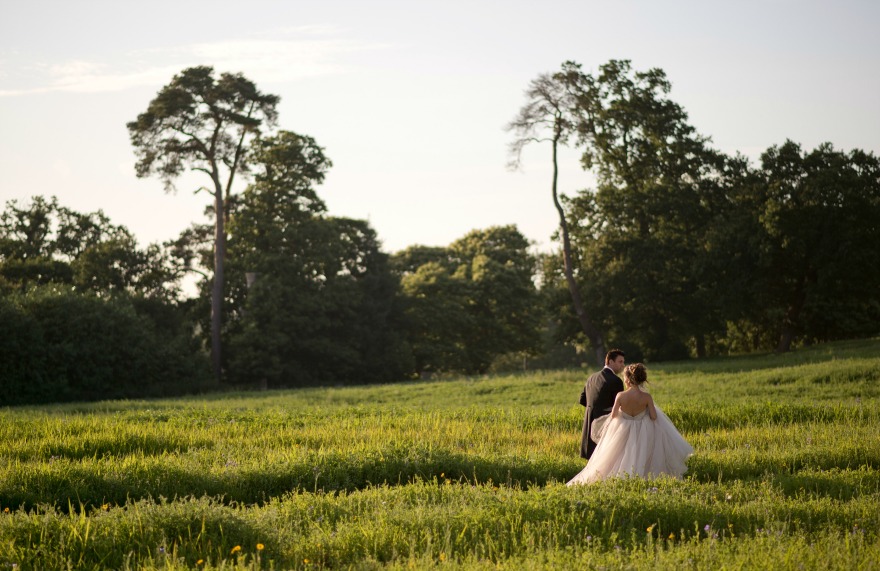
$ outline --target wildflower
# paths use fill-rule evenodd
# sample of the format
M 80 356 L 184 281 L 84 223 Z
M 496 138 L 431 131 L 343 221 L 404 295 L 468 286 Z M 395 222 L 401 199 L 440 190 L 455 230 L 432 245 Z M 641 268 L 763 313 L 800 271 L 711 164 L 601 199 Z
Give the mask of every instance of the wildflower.
M 4 513 L 10 513 L 9 507 L 5 507 L 7 508 L 4 508 Z
M 648 533 L 652 533 L 653 530 L 656 526 L 656 524 L 653 524 L 646 528 L 646 532 Z
M 107 503 L 103 504 L 102 503 L 101 509 L 104 511 L 108 511 L 110 507 L 111 506 Z
M 731 494 L 727 494 L 726 496 L 726 500 L 729 501 L 731 501 L 733 498 Z
M 673 540 L 675 539 L 675 535 L 674 533 L 670 533 L 668 537 L 669 540 Z
M 199 559 L 196 563 L 196 565 L 201 565 L 205 562 L 204 561 L 203 559 Z
M 257 543 L 256 545 L 256 549 L 259 551 L 261 551 L 265 548 L 264 544 L 260 543 Z
M 241 546 L 239 545 L 235 545 L 237 546 L 233 547 L 230 553 L 233 554 L 234 554 L 241 551 Z
M 589 534 L 586 538 L 587 543 L 588 542 L 592 541 L 593 537 L 590 535 Z
M 304 558 L 303 561 L 304 564 L 309 564 L 310 562 L 311 561 L 307 558 Z
M 710 524 L 706 524 L 703 529 L 705 530 L 703 531 L 709 532 L 711 528 Z
M 446 556 L 444 552 L 441 552 L 439 555 L 439 560 L 442 562 L 446 560 Z

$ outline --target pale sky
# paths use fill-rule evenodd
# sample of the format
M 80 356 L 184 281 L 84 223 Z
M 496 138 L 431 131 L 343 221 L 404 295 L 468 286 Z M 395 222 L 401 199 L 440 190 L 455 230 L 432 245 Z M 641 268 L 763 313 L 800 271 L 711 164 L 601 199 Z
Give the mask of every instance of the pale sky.
M 191 192 L 208 181 L 197 174 L 181 179 L 177 195 L 166 195 L 158 179 L 137 179 L 126 126 L 177 72 L 194 65 L 212 65 L 219 72 L 241 72 L 265 92 L 280 95 L 279 127 L 315 137 L 335 165 L 319 190 L 332 215 L 369 219 L 389 253 L 414 244 L 446 245 L 473 229 L 514 223 L 541 250 L 549 249 L 557 221 L 550 195 L 549 146 L 529 147 L 521 173 L 506 170 L 509 135 L 504 129 L 523 103 L 523 90 L 538 73 L 555 71 L 566 60 L 578 61 L 590 73 L 610 59 L 631 59 L 634 69 L 663 68 L 673 84 L 671 97 L 687 109 L 692 124 L 725 153 L 741 152 L 756 159 L 762 151 L 789 138 L 810 149 L 827 140 L 843 150 L 858 148 L 880 154 L 880 5 L 877 0 L 596 1 L 536 0 L 405 0 L 172 1 L 0 0 L 0 201 L 56 195 L 61 204 L 85 213 L 101 209 L 115 222 L 133 230 L 142 245 L 174 238 L 194 221 L 202 222 L 210 196 Z M 564 156 L 559 188 L 568 194 L 591 184 L 572 151 Z

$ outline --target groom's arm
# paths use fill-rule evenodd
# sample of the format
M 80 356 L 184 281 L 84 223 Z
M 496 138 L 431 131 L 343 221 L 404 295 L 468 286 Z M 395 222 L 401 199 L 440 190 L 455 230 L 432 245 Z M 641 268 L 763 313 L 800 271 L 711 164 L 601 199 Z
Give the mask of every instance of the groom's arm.
M 589 376 L 586 381 L 581 396 L 581 404 L 589 409 L 595 408 L 597 399 L 599 398 L 600 392 L 600 387 L 596 384 L 601 382 L 601 379 L 596 379 L 596 374 Z

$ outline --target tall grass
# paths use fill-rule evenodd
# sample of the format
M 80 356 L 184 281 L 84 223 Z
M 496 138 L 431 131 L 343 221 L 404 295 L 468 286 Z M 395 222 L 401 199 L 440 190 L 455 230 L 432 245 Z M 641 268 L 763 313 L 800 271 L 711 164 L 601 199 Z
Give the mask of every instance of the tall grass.
M 696 449 L 685 480 L 619 480 L 572 489 L 561 485 L 584 466 L 577 453 L 583 410 L 576 402 L 586 372 L 566 371 L 348 388 L 316 388 L 283 392 L 227 394 L 159 401 L 122 401 L 2 410 L 0 419 L 0 569 L 91 569 L 420 568 L 432 565 L 454 568 L 679 567 L 876 568 L 880 551 L 880 340 L 822 345 L 793 353 L 648 366 L 655 399 Z

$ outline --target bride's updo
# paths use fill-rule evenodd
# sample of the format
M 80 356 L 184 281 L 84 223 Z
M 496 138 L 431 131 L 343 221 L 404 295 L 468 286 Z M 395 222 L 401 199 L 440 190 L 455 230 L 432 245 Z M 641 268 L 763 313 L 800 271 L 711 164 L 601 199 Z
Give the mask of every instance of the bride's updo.
M 630 384 L 638 386 L 647 382 L 647 374 L 646 367 L 641 363 L 627 365 L 624 371 L 624 380 Z

